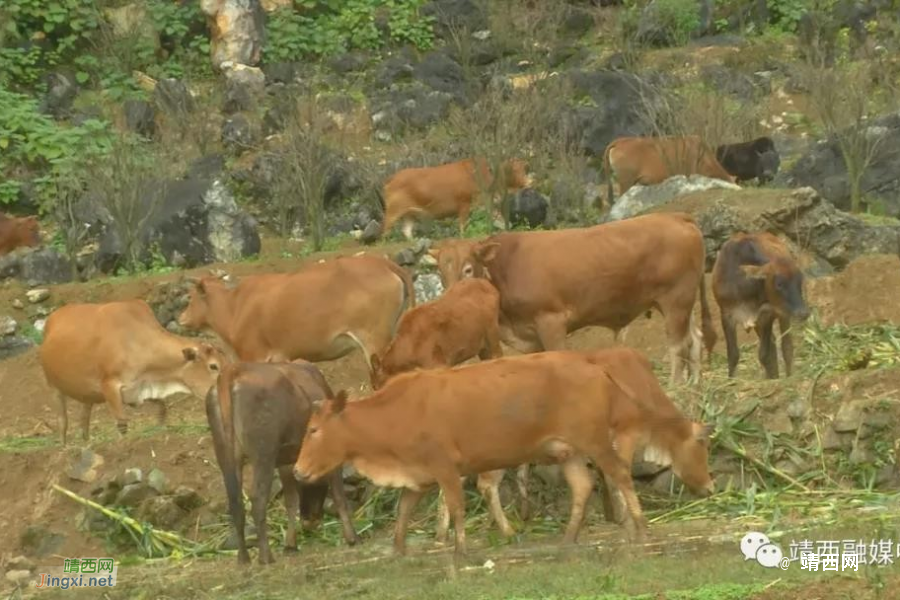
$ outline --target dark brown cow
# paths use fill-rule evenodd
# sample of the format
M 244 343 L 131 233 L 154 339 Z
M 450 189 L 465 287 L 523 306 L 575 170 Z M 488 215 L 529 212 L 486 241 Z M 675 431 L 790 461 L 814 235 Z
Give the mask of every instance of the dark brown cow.
M 371 354 L 382 350 L 390 341 L 397 323 L 406 308 L 416 304 L 410 274 L 387 258 L 370 254 L 350 257 L 341 257 L 308 265 L 293 273 L 256 275 L 242 278 L 235 287 L 213 277 L 204 278 L 191 289 L 189 304 L 179 318 L 179 323 L 189 329 L 211 329 L 234 350 L 241 360 L 251 362 L 285 362 L 296 359 L 318 362 L 338 359 L 361 347 L 367 364 Z
M 20 247 L 35 247 L 41 244 L 41 239 L 37 217 L 31 216 L 20 218 L 10 217 L 0 212 L 0 256 L 7 254 Z
M 777 175 L 780 165 L 780 158 L 772 139 L 768 137 L 760 137 L 751 141 L 733 144 L 719 145 L 716 150 L 717 159 L 728 172 L 735 177 L 738 183 L 755 179 L 761 184 L 768 182 Z
M 608 202 L 623 194 L 634 185 L 653 185 L 658 184 L 675 175 L 690 175 L 697 174 L 734 183 L 735 179 L 717 160 L 715 151 L 706 145 L 699 136 L 686 136 L 682 137 L 621 137 L 614 140 L 606 147 L 603 158 L 608 188 Z M 614 173 L 618 189 L 614 197 L 612 178 Z
M 48 383 L 57 390 L 60 406 L 59 424 L 62 444 L 66 443 L 68 420 L 66 402 L 69 397 L 84 404 L 82 424 L 84 440 L 89 439 L 91 413 L 94 405 L 106 402 L 116 420 L 118 429 L 123 435 L 128 429 L 123 405 L 139 406 L 145 399 L 158 402 L 161 421 L 166 413 L 162 399 L 172 395 L 188 393 L 202 399 L 215 383 L 220 369 L 227 361 L 227 357 L 218 349 L 206 343 L 172 334 L 160 325 L 148 304 L 141 299 L 97 304 L 68 304 L 54 311 L 47 320 L 42 343 L 39 349 L 39 359 Z
M 244 533 L 245 517 L 242 492 L 244 462 L 249 462 L 253 472 L 252 513 L 257 529 L 260 565 L 273 562 L 267 535 L 266 514 L 274 471 L 277 467 L 282 484 L 283 498 L 287 515 L 286 552 L 297 551 L 296 517 L 299 506 L 305 527 L 312 529 L 321 518 L 325 493 L 329 489 L 343 525 L 344 539 L 352 545 L 360 540 L 353 527 L 343 485 L 341 468 L 334 470 L 323 483 L 308 485 L 298 484 L 292 473 L 314 404 L 334 395 L 320 370 L 304 360 L 292 363 L 234 363 L 223 370 L 216 386 L 211 388 L 206 398 L 206 410 L 218 463 L 223 476 L 230 512 L 237 535 L 239 563 L 249 563 Z
M 688 369 L 692 379 L 699 382 L 701 347 L 699 338 L 692 324 L 692 313 L 699 289 L 700 296 L 702 335 L 707 344 L 715 338 L 703 283 L 705 255 L 702 233 L 691 216 L 683 213 L 656 213 L 586 228 L 531 232 L 503 232 L 480 242 L 461 240 L 446 243 L 430 252 L 437 260 L 445 287 L 465 277 L 487 277 L 500 292 L 500 318 L 501 340 L 522 352 L 564 349 L 567 334 L 587 326 L 605 326 L 617 334 L 636 318 L 655 308 L 664 315 L 671 359 L 671 376 L 673 383 L 680 383 Z
M 774 235 L 764 232 L 755 234 L 737 233 L 721 248 L 713 269 L 713 292 L 720 309 L 727 350 L 729 377 L 734 376 L 739 359 L 739 347 L 737 341 L 736 328 L 739 324 L 747 330 L 755 329 L 759 339 L 758 357 L 768 378 L 778 378 L 778 361 L 773 329 L 774 320 L 778 320 L 782 338 L 782 351 L 787 375 L 791 374 L 793 359 L 793 345 L 790 329 L 791 320 L 805 321 L 810 313 L 803 295 L 803 276 L 786 246 Z
M 562 351 L 503 358 L 453 368 L 415 371 L 395 377 L 367 399 L 347 403 L 345 392 L 326 402 L 312 415 L 294 473 L 300 480 L 316 481 L 347 461 L 377 485 L 403 488 L 394 540 L 395 552 L 405 554 L 406 529 L 412 512 L 422 495 L 436 483 L 443 491 L 455 525 L 457 554 L 465 554 L 465 513 L 461 476 L 515 467 L 530 462 L 560 464 L 572 493 L 572 510 L 564 541 L 575 542 L 594 483 L 586 462 L 589 458 L 623 495 L 637 539 L 644 537 L 646 525 L 634 490 L 628 463 L 616 451 L 622 451 L 620 440 L 635 439 L 663 448 L 672 459 L 674 471 L 695 492 L 708 495 L 714 487 L 708 471 L 707 429 L 684 418 L 671 403 L 666 411 L 657 409 L 658 399 L 641 399 L 644 388 L 632 391 L 630 377 L 620 383 L 617 368 L 585 353 Z M 646 390 L 654 386 L 653 373 L 635 351 L 619 347 L 620 361 L 631 361 L 633 370 L 645 369 Z
M 385 212 L 381 234 L 388 234 L 398 220 L 403 220 L 403 232 L 406 238 L 412 238 L 413 217 L 445 218 L 455 216 L 459 219 L 459 231 L 461 236 L 468 221 L 472 203 L 481 189 L 488 190 L 493 184 L 493 177 L 484 159 L 479 160 L 480 173 L 476 174 L 474 159 L 464 160 L 431 167 L 409 168 L 398 171 L 385 183 L 382 194 L 383 207 Z M 510 159 L 504 163 L 504 181 L 498 185 L 511 192 L 528 187 L 532 179 L 527 175 L 525 162 L 517 159 Z

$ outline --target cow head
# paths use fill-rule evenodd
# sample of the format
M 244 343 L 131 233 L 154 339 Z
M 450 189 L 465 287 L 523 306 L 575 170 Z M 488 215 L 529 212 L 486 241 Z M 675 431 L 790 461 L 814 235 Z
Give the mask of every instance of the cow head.
M 790 261 L 778 258 L 761 265 L 742 265 L 741 269 L 748 278 L 764 280 L 765 284 L 765 293 L 767 301 L 777 315 L 783 318 L 795 319 L 802 322 L 810 316 L 810 311 L 805 301 L 803 291 L 803 273 Z
M 310 417 L 300 451 L 293 470 L 296 480 L 305 483 L 314 483 L 346 461 L 347 453 L 344 428 L 344 411 L 347 400 L 347 391 L 341 390 L 336 396 L 321 403 Z
M 183 363 L 180 368 L 180 379 L 192 392 L 197 397 L 204 398 L 211 387 L 215 385 L 220 371 L 228 361 L 227 357 L 222 351 L 208 343 L 202 343 L 195 345 L 187 346 L 182 349 Z
M 778 153 L 773 150 L 758 154 L 757 171 L 757 178 L 760 183 L 765 183 L 772 180 L 778 173 L 780 166 L 780 157 Z
M 533 177 L 528 174 L 528 168 L 526 163 L 519 159 L 510 159 L 504 164 L 505 178 L 508 192 L 514 192 L 526 188 L 531 187 L 533 183 Z
M 221 284 L 216 277 L 206 277 L 201 279 L 187 278 L 195 284 L 190 288 L 188 305 L 178 317 L 178 324 L 186 329 L 199 330 L 209 326 L 209 318 L 210 306 L 209 297 L 211 290 L 213 294 Z
M 690 434 L 680 441 L 671 451 L 673 472 L 693 493 L 703 496 L 711 495 L 714 491 L 714 483 L 708 469 L 709 445 L 709 439 L 713 427 L 693 422 L 690 425 Z
M 41 239 L 37 217 L 33 216 L 18 219 L 15 225 L 17 237 L 21 246 L 34 247 L 41 245 Z
M 444 288 L 448 288 L 459 280 L 473 277 L 480 278 L 490 278 L 486 267 L 494 258 L 499 247 L 497 242 L 486 241 L 480 242 L 465 240 L 453 240 L 446 242 L 439 247 L 429 250 L 429 254 L 437 260 L 438 267 Z

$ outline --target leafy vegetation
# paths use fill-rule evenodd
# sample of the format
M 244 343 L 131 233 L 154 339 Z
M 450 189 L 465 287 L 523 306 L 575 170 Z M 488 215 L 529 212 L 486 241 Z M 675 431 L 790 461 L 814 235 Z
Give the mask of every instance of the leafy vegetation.
M 270 15 L 267 25 L 267 43 L 264 49 L 265 59 L 270 62 L 281 61 L 296 61 L 309 56 L 324 56 L 355 49 L 376 49 L 388 43 L 409 43 L 421 49 L 429 49 L 433 44 L 432 18 L 418 14 L 424 0 L 297 0 L 294 7 L 283 8 Z

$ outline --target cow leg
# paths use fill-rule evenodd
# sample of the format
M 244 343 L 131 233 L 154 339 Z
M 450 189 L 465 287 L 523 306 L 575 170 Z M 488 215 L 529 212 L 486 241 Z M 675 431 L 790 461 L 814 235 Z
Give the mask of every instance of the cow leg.
M 464 237 L 464 233 L 468 222 L 471 208 L 470 203 L 462 202 L 459 207 L 458 218 L 459 236 L 460 238 Z
M 778 379 L 778 364 L 777 349 L 773 334 L 774 316 L 767 312 L 763 311 L 758 318 L 756 325 L 756 330 L 759 340 L 758 358 L 765 371 L 767 379 Z
M 86 442 L 90 439 L 90 425 L 93 407 L 93 403 L 85 403 L 82 408 L 82 416 L 81 423 L 83 440 Z
M 465 511 L 463 489 L 460 477 L 456 474 L 449 474 L 445 477 L 438 480 L 444 495 L 447 507 L 453 519 L 454 528 L 456 536 L 455 545 L 455 553 L 457 557 L 462 557 L 467 553 L 465 533 Z
M 117 381 L 105 381 L 102 385 L 103 394 L 110 410 L 117 422 L 117 428 L 121 435 L 126 435 L 128 428 L 127 421 L 125 417 L 121 392 L 121 384 Z
M 490 512 L 495 522 L 498 526 L 503 536 L 507 537 L 512 537 L 515 533 L 513 529 L 510 525 L 506 517 L 500 500 L 499 487 L 505 472 L 504 470 L 496 470 L 485 473 L 479 474 L 477 481 L 477 486 L 479 490 L 488 502 Z
M 59 411 L 58 418 L 58 425 L 60 432 L 61 443 L 64 447 L 67 443 L 67 430 L 68 426 L 67 403 L 67 399 L 65 395 L 60 392 L 57 392 L 58 407 Z
M 567 332 L 566 327 L 566 318 L 564 314 L 560 313 L 545 313 L 538 316 L 535 320 L 538 337 L 545 351 L 561 350 L 565 348 L 565 341 Z
M 781 335 L 782 354 L 785 365 L 785 372 L 788 377 L 792 374 L 793 362 L 793 356 L 794 350 L 790 325 L 790 319 L 779 317 L 779 328 Z
M 638 542 L 644 538 L 646 526 L 638 499 L 633 486 L 630 467 L 618 456 L 613 448 L 607 444 L 601 444 L 594 449 L 591 456 L 597 468 L 608 477 L 608 481 L 612 482 L 622 495 L 634 528 L 633 534 Z
M 268 501 L 273 478 L 273 466 L 266 467 L 262 465 L 274 465 L 275 460 L 262 460 L 259 456 L 253 467 L 253 482 L 252 515 L 257 531 L 259 553 L 258 560 L 259 564 L 269 564 L 274 562 L 269 546 L 266 517 Z
M 157 419 L 158 425 L 164 425 L 166 421 L 167 413 L 167 407 L 165 403 L 162 399 L 157 399 L 156 398 L 148 400 L 157 406 Z
M 593 487 L 594 481 L 583 457 L 579 456 L 569 459 L 561 465 L 564 476 L 570 488 L 572 502 L 569 521 L 562 543 L 574 545 L 583 522 L 586 504 L 590 497 Z
M 525 463 L 517 469 L 516 479 L 517 487 L 520 497 L 520 517 L 524 522 L 530 519 L 530 506 L 527 489 L 529 474 L 529 464 Z
M 495 358 L 499 358 L 503 356 L 503 352 L 500 342 L 500 332 L 498 324 L 492 323 L 485 333 L 485 338 L 484 345 L 479 354 L 480 360 L 489 360 Z
M 440 544 L 446 544 L 449 535 L 450 515 L 443 492 L 439 490 L 439 497 L 438 514 L 435 537 L 436 542 Z
M 238 564 L 250 564 L 250 557 L 246 546 L 245 529 L 245 523 L 246 515 L 243 500 L 243 465 L 239 460 L 230 466 L 235 470 L 232 482 L 229 481 L 229 474 L 223 472 L 226 485 L 226 492 L 230 514 L 235 528 L 238 550 Z M 218 463 L 222 465 L 223 471 L 228 469 L 230 462 L 224 459 L 224 453 L 233 453 L 233 448 L 223 448 L 223 456 L 219 457 L 217 452 Z
M 613 486 L 613 481 L 612 483 L 605 474 L 601 477 L 606 496 L 603 500 L 604 511 L 606 511 L 606 520 L 620 524 L 624 524 L 625 520 L 628 516 L 624 504 L 624 499 L 620 491 Z M 614 445 L 617 454 L 628 467 L 630 473 L 633 466 L 634 448 L 634 440 L 631 436 L 625 435 L 620 435 L 616 437 Z
M 740 356 L 740 350 L 737 339 L 736 325 L 727 315 L 725 310 L 721 317 L 721 322 L 724 334 L 726 345 L 728 368 L 728 377 L 734 377 Z
M 401 556 L 406 554 L 406 538 L 409 520 L 413 511 L 424 494 L 424 491 L 408 489 L 404 488 L 401 494 L 398 511 L 398 517 L 395 528 L 394 546 L 394 550 L 396 554 Z
M 349 505 L 344 488 L 342 469 L 339 466 L 329 477 L 329 486 L 332 499 L 341 521 L 344 539 L 348 545 L 354 545 L 360 542 L 360 538 L 354 528 L 350 511 Z
M 300 498 L 299 489 L 300 485 L 293 475 L 293 465 L 283 465 L 278 467 L 278 473 L 282 484 L 283 498 L 287 520 L 287 530 L 285 538 L 284 549 L 284 553 L 292 553 L 297 551 L 297 519 L 299 511 L 299 504 Z

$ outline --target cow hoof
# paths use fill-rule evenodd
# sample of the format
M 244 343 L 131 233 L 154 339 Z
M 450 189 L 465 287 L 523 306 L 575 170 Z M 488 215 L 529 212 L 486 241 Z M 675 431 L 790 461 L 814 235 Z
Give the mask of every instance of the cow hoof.
M 247 565 L 251 563 L 249 555 L 246 551 L 242 552 L 239 552 L 238 557 L 238 564 L 241 565 Z
M 297 546 L 285 546 L 282 551 L 286 554 L 294 554 L 298 553 L 298 549 Z
M 345 538 L 345 540 L 349 546 L 355 546 L 361 543 L 363 541 L 362 540 L 359 536 L 354 534 L 355 535 L 349 538 Z

